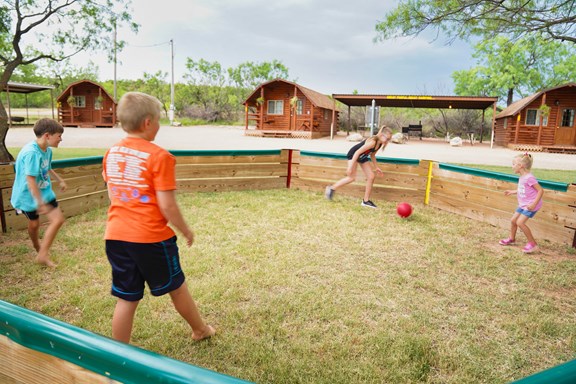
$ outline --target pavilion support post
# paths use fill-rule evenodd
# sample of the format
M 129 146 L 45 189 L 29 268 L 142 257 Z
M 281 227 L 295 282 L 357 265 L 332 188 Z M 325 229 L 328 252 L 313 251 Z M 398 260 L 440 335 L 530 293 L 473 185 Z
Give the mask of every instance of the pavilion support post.
M 543 113 L 543 109 L 541 108 L 540 111 L 539 123 L 537 139 L 537 145 L 540 145 L 541 143 L 541 139 L 543 124 L 543 120 L 544 118 Z M 544 93 L 542 99 L 541 106 L 542 107 L 546 105 L 546 93 Z

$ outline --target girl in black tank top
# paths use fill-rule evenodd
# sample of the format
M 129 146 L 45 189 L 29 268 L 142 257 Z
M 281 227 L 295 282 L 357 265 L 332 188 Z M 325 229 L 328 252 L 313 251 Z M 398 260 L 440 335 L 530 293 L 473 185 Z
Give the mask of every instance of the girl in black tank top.
M 348 161 L 347 176 L 330 186 L 326 187 L 325 195 L 327 199 L 332 200 L 335 190 L 356 180 L 357 166 L 359 163 L 366 177 L 366 186 L 363 200 L 361 205 L 367 207 L 376 208 L 376 205 L 370 200 L 370 196 L 376 173 L 382 174 L 382 170 L 378 167 L 375 155 L 378 150 L 384 149 L 390 140 L 393 132 L 387 126 L 382 126 L 378 133 L 363 141 L 353 146 L 349 151 L 347 155 Z

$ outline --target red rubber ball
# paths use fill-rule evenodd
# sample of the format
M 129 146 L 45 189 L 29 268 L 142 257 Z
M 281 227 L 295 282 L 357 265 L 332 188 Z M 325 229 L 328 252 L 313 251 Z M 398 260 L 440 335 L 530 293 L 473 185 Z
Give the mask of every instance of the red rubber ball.
M 412 213 L 413 211 L 412 206 L 408 203 L 404 202 L 397 204 L 397 213 L 400 217 L 405 218 L 409 217 Z

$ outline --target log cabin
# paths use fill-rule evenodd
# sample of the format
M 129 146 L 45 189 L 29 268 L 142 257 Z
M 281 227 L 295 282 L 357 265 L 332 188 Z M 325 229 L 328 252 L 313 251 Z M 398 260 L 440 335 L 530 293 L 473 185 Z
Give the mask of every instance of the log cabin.
M 114 127 L 116 124 L 116 110 L 117 104 L 101 85 L 89 80 L 81 80 L 70 84 L 57 99 L 58 113 L 59 122 L 64 126 L 83 127 Z
M 338 115 L 334 101 L 328 96 L 289 81 L 281 79 L 277 79 L 263 83 L 254 90 L 243 103 L 245 107 L 245 136 L 260 136 L 306 138 L 312 139 L 331 135 L 331 129 L 337 127 Z
M 576 83 L 570 83 L 541 91 L 513 103 L 495 116 L 494 141 L 496 145 L 506 146 L 514 149 L 540 151 L 576 153 L 576 127 L 575 123 L 576 105 Z

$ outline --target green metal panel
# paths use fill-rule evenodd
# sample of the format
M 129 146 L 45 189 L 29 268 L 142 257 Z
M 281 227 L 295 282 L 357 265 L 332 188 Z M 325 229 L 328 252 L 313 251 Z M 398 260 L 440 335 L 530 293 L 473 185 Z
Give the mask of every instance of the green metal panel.
M 483 177 L 499 180 L 517 183 L 520 176 L 502 173 L 455 165 L 443 163 L 439 163 L 440 170 L 441 169 Z M 556 182 L 543 180 L 538 180 L 539 183 L 543 188 L 551 190 L 566 192 L 568 188 L 569 184 L 565 183 Z
M 415 165 L 419 164 L 420 160 L 415 159 L 393 158 L 381 157 L 377 157 L 377 162 L 397 164 Z M 306 151 L 302 151 L 299 153 L 303 156 L 318 157 L 338 159 L 347 160 L 346 154 L 327 153 L 319 152 Z
M 57 168 L 63 168 L 79 166 L 87 165 L 102 164 L 103 156 L 92 156 L 94 157 L 74 158 L 70 159 L 54 160 L 52 163 L 52 168 L 56 169 Z
M 185 363 L 98 335 L 82 329 L 0 300 L 0 334 L 27 348 L 48 354 L 122 383 L 147 384 L 179 384 L 188 383 L 215 384 L 248 383 L 239 379 Z
M 513 384 L 572 384 L 576 383 L 576 360 L 572 360 L 572 361 L 556 366 L 519 380 L 513 382 Z

